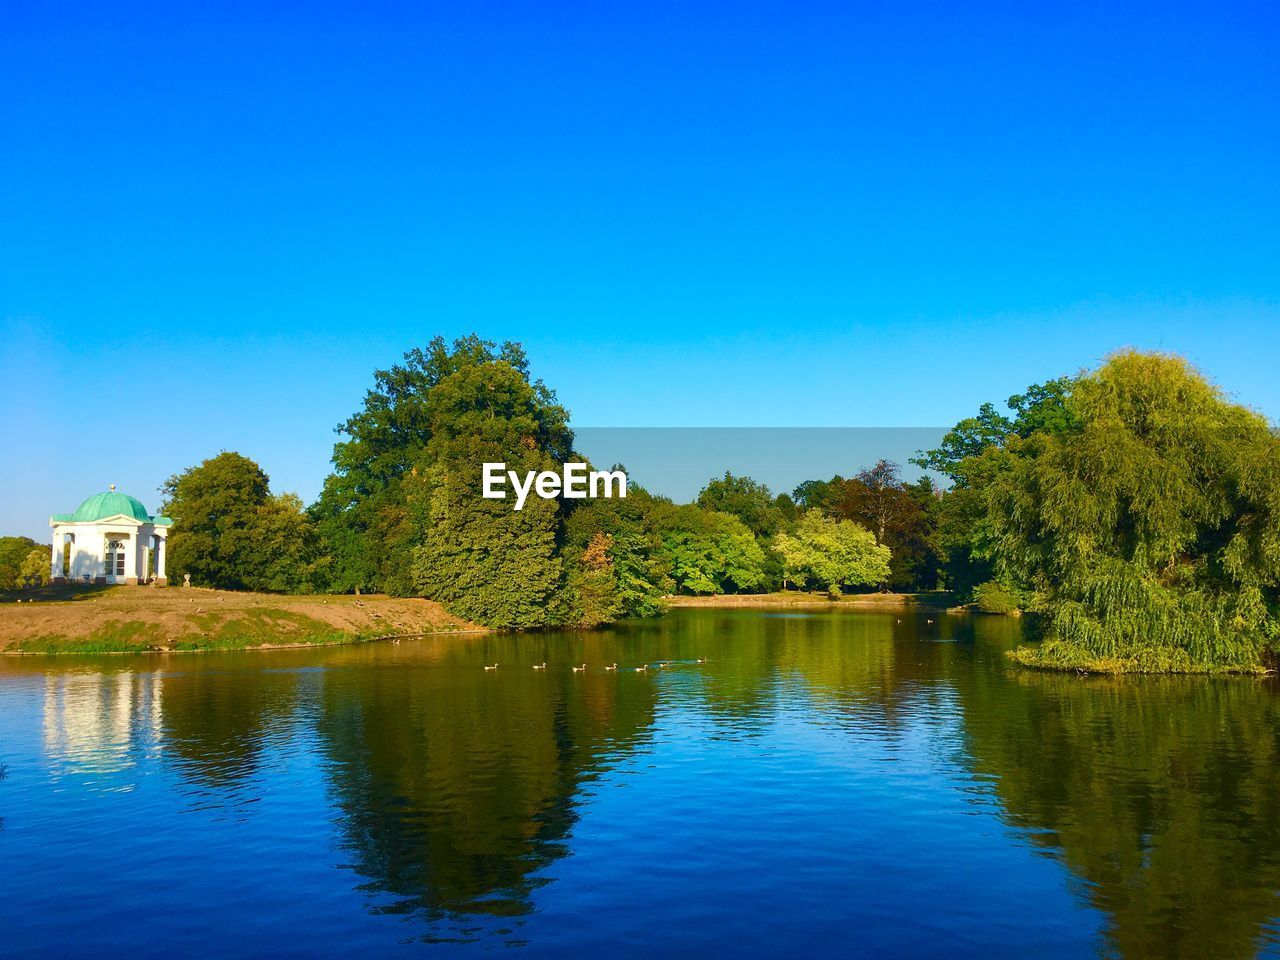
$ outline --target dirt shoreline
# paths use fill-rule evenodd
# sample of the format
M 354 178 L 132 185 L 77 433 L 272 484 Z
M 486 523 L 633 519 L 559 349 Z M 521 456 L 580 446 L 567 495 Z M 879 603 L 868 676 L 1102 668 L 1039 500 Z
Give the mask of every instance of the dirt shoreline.
M 37 591 L 11 598 L 0 607 L 0 653 L 8 655 L 82 653 L 197 652 L 210 650 L 279 649 L 366 642 L 400 637 L 487 632 L 483 628 L 448 614 L 438 603 L 421 599 L 339 595 L 285 596 L 192 588 L 155 588 L 124 586 Z

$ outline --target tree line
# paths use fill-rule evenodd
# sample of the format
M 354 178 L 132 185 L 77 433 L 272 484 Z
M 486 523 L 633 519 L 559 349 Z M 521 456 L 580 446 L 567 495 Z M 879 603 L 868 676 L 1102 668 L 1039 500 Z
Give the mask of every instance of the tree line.
M 0 536 L 0 590 L 7 591 L 22 587 L 28 584 L 43 585 L 49 580 L 51 568 L 51 546 L 38 544 L 29 538 L 20 536 Z
M 939 582 L 929 543 L 936 491 L 930 484 L 903 485 L 896 466 L 884 463 L 853 478 L 808 483 L 794 493 L 775 495 L 760 483 L 728 473 L 707 483 L 694 504 L 677 504 L 631 483 L 625 500 L 529 499 L 522 510 L 480 496 L 478 464 L 503 460 L 512 471 L 543 470 L 585 458 L 574 450 L 568 414 L 547 385 L 531 376 L 525 352 L 517 343 L 494 344 L 472 335 L 447 345 L 441 338 L 406 354 L 402 363 L 377 373 L 360 409 L 339 426 L 332 469 L 316 502 L 306 508 L 295 496 L 273 494 L 263 469 L 239 453 L 223 452 L 170 478 L 163 487 L 164 511 L 176 521 L 169 543 L 169 575 L 220 588 L 283 592 L 381 592 L 438 599 L 457 615 L 485 624 L 518 627 L 600 623 L 661 612 L 665 595 L 752 592 L 803 586 L 835 592 L 860 588 L 931 588 Z
M 272 493 L 263 470 L 237 453 L 223 453 L 168 480 L 163 510 L 174 519 L 169 571 L 214 587 L 273 591 L 376 591 L 437 599 L 458 616 L 499 627 L 586 625 L 657 614 L 666 595 L 758 592 L 779 589 L 949 591 L 991 613 L 1020 610 L 1041 615 L 1055 639 L 1038 649 L 1056 665 L 1141 653 L 1162 667 L 1257 666 L 1276 642 L 1280 559 L 1280 490 L 1276 434 L 1263 416 L 1239 407 L 1177 356 L 1123 352 L 1091 371 L 1038 384 L 955 425 L 938 446 L 912 459 L 927 475 L 907 483 L 898 465 L 884 460 L 851 476 L 809 481 L 784 494 L 731 472 L 708 482 L 693 504 L 677 504 L 631 483 L 626 500 L 529 499 L 522 511 L 480 496 L 479 463 L 504 460 L 514 470 L 547 470 L 578 459 L 568 414 L 545 383 L 532 377 L 523 348 L 470 336 L 447 345 L 440 337 L 377 373 L 360 409 L 339 426 L 331 471 L 315 504 Z

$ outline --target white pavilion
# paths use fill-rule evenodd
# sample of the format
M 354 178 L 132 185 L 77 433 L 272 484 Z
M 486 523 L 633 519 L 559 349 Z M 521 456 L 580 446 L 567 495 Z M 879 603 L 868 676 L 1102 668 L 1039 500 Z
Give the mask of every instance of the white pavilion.
M 52 531 L 51 577 L 54 584 L 73 582 L 103 584 L 127 584 L 150 583 L 165 585 L 166 540 L 172 520 L 166 517 L 149 515 L 143 504 L 135 498 L 116 491 L 113 483 L 108 492 L 96 494 L 84 501 L 74 513 L 53 515 L 50 520 Z

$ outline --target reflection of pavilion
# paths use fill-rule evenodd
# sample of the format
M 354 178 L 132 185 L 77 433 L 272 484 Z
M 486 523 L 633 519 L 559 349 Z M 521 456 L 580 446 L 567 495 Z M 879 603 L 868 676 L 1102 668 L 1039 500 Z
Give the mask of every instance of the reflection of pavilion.
M 108 774 L 128 769 L 136 763 L 136 749 L 159 736 L 162 708 L 161 675 L 122 672 L 114 674 L 92 673 L 50 674 L 46 676 L 43 734 L 45 752 L 50 759 L 61 763 L 65 772 L 79 774 Z

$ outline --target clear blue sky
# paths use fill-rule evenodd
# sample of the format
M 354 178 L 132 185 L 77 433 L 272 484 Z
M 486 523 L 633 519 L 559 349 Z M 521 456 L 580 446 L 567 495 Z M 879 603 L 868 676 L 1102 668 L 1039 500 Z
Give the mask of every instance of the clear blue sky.
M 1274 4 L 686 3 L 618 4 L 290 4 L 9 4 L 0 33 L 0 396 L 5 422 L 0 531 L 47 536 L 47 517 L 113 481 L 152 504 L 163 477 L 227 447 L 257 458 L 278 487 L 313 497 L 326 470 L 334 425 L 357 406 L 374 370 L 436 333 L 520 339 L 580 425 L 945 425 L 1032 382 L 1087 366 L 1124 344 L 1181 351 L 1246 404 L 1280 415 L 1280 14 Z

